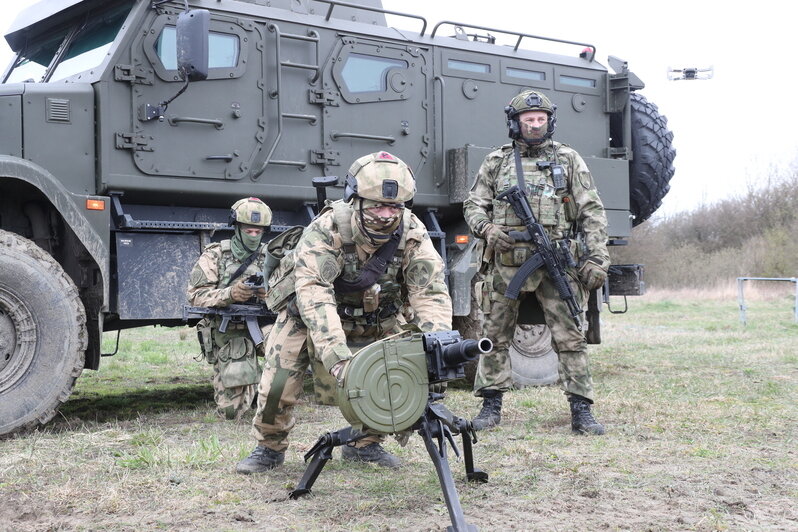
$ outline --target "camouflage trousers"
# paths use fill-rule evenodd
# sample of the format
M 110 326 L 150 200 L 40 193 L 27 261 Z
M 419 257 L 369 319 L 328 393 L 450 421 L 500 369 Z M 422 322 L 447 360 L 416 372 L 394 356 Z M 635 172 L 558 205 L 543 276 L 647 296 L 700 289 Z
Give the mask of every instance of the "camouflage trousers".
M 336 383 L 316 356 L 306 328 L 300 318 L 289 315 L 286 309 L 278 314 L 272 331 L 265 343 L 265 357 L 264 368 L 258 388 L 257 410 L 254 417 L 252 433 L 259 445 L 281 452 L 288 448 L 288 437 L 296 422 L 293 409 L 301 400 L 304 378 L 308 368 L 312 365 L 317 396 L 325 394 L 328 398 L 334 394 Z M 343 321 L 349 348 L 357 348 L 401 331 L 395 320 L 391 320 L 392 324 L 384 328 L 362 328 Z M 384 440 L 384 435 L 372 434 L 358 441 L 354 446 L 359 447 Z
M 513 387 L 511 362 L 509 350 L 516 325 L 521 300 L 525 297 L 536 297 L 544 314 L 545 321 L 552 333 L 552 347 L 558 354 L 560 383 L 565 393 L 579 395 L 593 401 L 593 386 L 588 361 L 587 344 L 583 333 L 577 327 L 570 315 L 567 306 L 560 297 L 548 275 L 539 275 L 540 281 L 533 292 L 523 292 L 517 301 L 504 297 L 506 285 L 497 274 L 490 279 L 489 301 L 483 301 L 483 308 L 486 312 L 482 335 L 492 340 L 494 349 L 480 357 L 474 385 L 475 395 L 481 396 L 483 390 L 507 391 Z M 582 284 L 569 275 L 570 284 L 579 304 L 583 309 L 586 296 L 586 291 Z
M 240 420 L 247 412 L 251 410 L 251 406 L 256 396 L 257 390 L 257 384 L 225 388 L 221 380 L 219 363 L 213 364 L 213 374 L 212 383 L 214 391 L 214 399 L 217 406 L 217 411 L 228 419 Z

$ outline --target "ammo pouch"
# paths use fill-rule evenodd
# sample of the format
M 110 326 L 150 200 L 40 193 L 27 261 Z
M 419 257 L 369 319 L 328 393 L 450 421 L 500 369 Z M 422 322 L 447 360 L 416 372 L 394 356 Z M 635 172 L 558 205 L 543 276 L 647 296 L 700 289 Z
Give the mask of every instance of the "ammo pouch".
M 295 226 L 280 234 L 269 242 L 267 246 L 267 263 L 269 268 L 275 268 L 268 271 L 268 288 L 265 303 L 270 310 L 277 313 L 286 307 L 290 298 L 295 292 L 295 281 L 294 268 L 295 264 L 293 251 L 297 244 L 304 230 L 304 226 Z M 279 265 L 273 266 L 279 259 Z
M 198 322 L 196 326 L 197 334 L 202 354 L 207 362 L 210 364 L 215 364 L 217 359 L 214 349 L 214 343 L 213 339 L 212 328 L 208 319 L 204 318 Z
M 512 250 L 499 255 L 499 262 L 502 266 L 513 267 L 519 267 L 537 251 L 536 246 L 530 242 L 525 242 L 521 241 L 514 244 Z M 552 245 L 564 264 L 567 265 L 568 261 L 564 252 L 560 248 L 560 242 L 567 242 L 571 257 L 578 257 L 578 245 L 576 241 L 563 239 L 564 240 L 553 240 Z
M 217 353 L 220 377 L 223 387 L 228 388 L 257 384 L 260 380 L 262 369 L 258 366 L 254 344 L 250 338 L 243 336 L 233 336 Z

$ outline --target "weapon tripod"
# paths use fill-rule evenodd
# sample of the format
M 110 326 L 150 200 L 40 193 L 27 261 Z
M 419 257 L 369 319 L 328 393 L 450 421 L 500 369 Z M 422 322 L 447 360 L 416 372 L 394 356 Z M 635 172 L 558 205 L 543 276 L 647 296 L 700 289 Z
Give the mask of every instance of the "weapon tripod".
M 467 479 L 471 481 L 488 482 L 488 473 L 474 467 L 473 459 L 472 444 L 477 442 L 476 434 L 469 420 L 455 416 L 443 405 L 433 402 L 443 398 L 442 394 L 430 393 L 429 402 L 424 413 L 410 430 L 416 431 L 423 439 L 428 453 L 435 467 L 452 524 L 447 530 L 453 532 L 469 532 L 478 530 L 475 526 L 466 522 L 452 476 L 447 457 L 446 441 L 450 444 L 456 456 L 460 457 L 453 435 L 460 434 L 462 438 L 463 456 Z M 338 431 L 324 434 L 305 455 L 305 461 L 310 462 L 296 488 L 288 495 L 292 500 L 308 494 L 324 466 L 332 457 L 332 451 L 335 447 L 351 443 L 363 438 L 365 434 L 348 427 Z

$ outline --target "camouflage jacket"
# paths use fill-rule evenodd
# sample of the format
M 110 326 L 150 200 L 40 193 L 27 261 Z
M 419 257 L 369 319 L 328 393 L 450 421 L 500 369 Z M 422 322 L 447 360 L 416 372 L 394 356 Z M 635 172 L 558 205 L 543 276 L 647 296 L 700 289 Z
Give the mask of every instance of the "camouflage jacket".
M 307 327 L 317 355 L 328 370 L 337 362 L 351 356 L 346 346 L 347 340 L 337 308 L 345 300 L 351 303 L 351 295 L 343 296 L 335 293 L 333 282 L 343 273 L 345 259 L 343 241 L 336 225 L 334 210 L 328 210 L 315 219 L 304 232 L 295 250 L 295 266 L 297 307 Z M 425 332 L 451 329 L 452 305 L 445 282 L 443 261 L 435 249 L 424 225 L 416 216 L 408 211 L 405 215 L 408 229 L 404 236 L 405 242 L 395 282 L 401 286 L 399 305 L 408 303 L 416 313 L 412 322 Z M 368 259 L 370 253 L 358 245 L 357 250 L 361 263 Z
M 224 307 L 230 305 L 233 301 L 230 295 L 230 278 L 240 266 L 241 262 L 234 257 L 230 247 L 230 240 L 225 240 L 220 243 L 210 243 L 195 264 L 190 274 L 187 295 L 188 300 L 191 305 L 201 307 Z M 258 272 L 263 271 L 265 256 L 266 244 L 261 244 L 259 250 L 260 254 L 237 279 L 243 279 Z
M 577 259 L 591 257 L 601 259 L 605 268 L 609 266 L 609 255 L 607 249 L 607 223 L 606 214 L 586 163 L 576 151 L 564 144 L 549 140 L 538 146 L 521 150 L 523 168 L 529 201 L 536 218 L 544 226 L 551 240 L 579 237 L 581 244 L 575 254 Z M 494 223 L 509 229 L 522 230 L 521 222 L 508 202 L 495 200 L 497 195 L 518 183 L 512 143 L 507 144 L 487 155 L 483 161 L 468 197 L 463 204 L 465 219 L 474 234 L 483 238 L 486 224 Z M 537 163 L 544 161 L 562 165 L 565 173 L 565 189 L 556 190 L 550 166 L 539 167 Z

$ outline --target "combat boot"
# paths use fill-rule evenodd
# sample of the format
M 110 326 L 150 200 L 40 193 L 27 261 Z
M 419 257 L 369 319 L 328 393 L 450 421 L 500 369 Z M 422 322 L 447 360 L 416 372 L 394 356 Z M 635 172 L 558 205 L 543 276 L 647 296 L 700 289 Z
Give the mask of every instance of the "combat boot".
M 570 405 L 572 420 L 572 433 L 581 434 L 603 435 L 605 431 L 604 427 L 595 419 L 591 412 L 591 405 L 590 401 L 583 397 L 578 395 L 570 395 L 568 398 Z
M 347 445 L 343 446 L 342 451 L 342 459 L 349 461 L 354 461 L 374 463 L 383 467 L 392 468 L 396 468 L 400 467 L 402 463 L 400 459 L 394 455 L 388 452 L 378 443 L 374 442 L 366 446 L 359 448 Z
M 249 456 L 238 463 L 236 467 L 236 472 L 242 474 L 248 474 L 264 472 L 282 465 L 284 461 L 285 453 L 273 450 L 263 446 L 258 445 Z
M 485 390 L 483 393 L 483 405 L 481 411 L 472 421 L 473 428 L 477 431 L 495 427 L 499 425 L 501 421 L 501 413 L 503 392 L 495 390 Z

